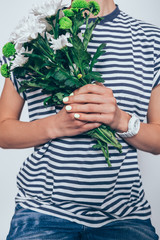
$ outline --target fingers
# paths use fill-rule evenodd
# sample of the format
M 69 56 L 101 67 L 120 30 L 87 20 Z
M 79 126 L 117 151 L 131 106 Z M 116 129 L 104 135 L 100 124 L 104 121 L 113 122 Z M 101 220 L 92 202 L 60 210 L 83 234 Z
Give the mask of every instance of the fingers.
M 70 123 L 68 124 L 70 129 L 75 129 L 76 132 L 77 130 L 77 134 L 84 133 L 82 132 L 88 131 L 95 128 L 99 127 L 101 124 L 101 122 L 95 121 L 97 122 L 92 121 L 94 122 L 87 121 L 87 120 L 86 116 L 83 121 L 83 118 L 79 119 L 79 115 L 82 115 L 78 113 L 68 113 L 67 111 L 66 120 L 66 121 Z
M 101 124 L 105 122 L 105 124 L 109 125 L 113 120 L 113 114 L 91 114 L 79 113 L 75 113 L 74 115 L 75 119 L 79 119 L 78 120 L 83 122 L 84 120 L 84 122 L 97 123 L 101 123 Z
M 67 112 L 74 113 L 102 113 L 100 114 L 106 113 L 110 113 L 115 111 L 116 106 L 113 104 L 111 103 L 113 102 L 111 98 L 111 100 L 112 101 L 108 102 L 107 107 L 106 104 L 75 104 L 67 105 L 65 108 Z
M 98 103 L 96 104 L 104 103 L 106 101 L 106 97 L 105 95 L 89 94 L 79 94 L 77 95 L 71 96 L 63 99 L 63 101 L 65 104 L 80 103 Z
M 111 95 L 107 94 L 109 95 L 104 94 L 100 95 L 92 93 L 93 94 L 89 94 L 87 93 L 85 94 L 79 94 L 67 97 L 66 96 L 63 100 L 64 104 L 81 103 L 79 104 L 90 103 L 94 103 L 99 104 L 108 103 L 114 99 L 116 100 L 113 101 L 115 101 L 117 100 L 113 97 L 113 93 L 112 95 L 110 94 Z
M 100 86 L 105 87 L 101 82 L 95 82 L 95 84 Z
M 74 115 L 75 119 L 79 119 L 77 120 L 86 122 L 95 123 L 101 123 L 102 121 L 102 115 L 100 114 L 91 114 L 77 113 L 79 114 L 75 113 Z
M 95 122 L 81 121 L 77 118 L 76 118 L 74 113 L 70 113 L 66 112 L 65 108 L 64 107 L 61 111 L 60 110 L 56 116 L 55 114 L 56 120 L 56 137 L 73 136 L 75 136 L 91 130 L 96 128 L 100 126 L 101 124 L 102 123 Z M 55 132 L 54 133 L 55 135 Z
M 96 84 L 88 84 L 76 90 L 76 94 L 83 94 L 90 93 L 101 94 L 99 95 L 104 94 L 110 95 L 112 96 L 113 94 L 111 89 L 104 86 L 103 83 L 101 86 L 101 83 L 98 83 L 98 85 Z
M 117 114 L 119 111 L 116 100 L 111 89 L 104 86 L 100 83 L 96 84 L 97 85 L 89 84 L 84 86 L 79 89 L 75 90 L 71 95 L 63 99 L 64 104 L 66 104 L 65 109 L 67 113 L 72 114 L 74 114 L 72 116 L 80 122 L 87 123 L 98 123 L 109 125 L 109 126 L 114 128 L 117 124 L 119 121 L 118 117 L 116 117 L 120 115 Z
M 83 134 L 81 133 L 87 132 L 93 129 L 97 128 L 101 126 L 101 123 L 87 123 L 82 126 L 78 128 L 77 128 L 76 132 L 76 136 L 78 134 Z
M 64 104 L 65 103 L 80 102 L 87 102 L 92 100 L 90 99 L 95 99 L 96 102 L 99 98 L 101 96 L 113 97 L 113 93 L 111 89 L 103 86 L 99 85 L 88 84 L 74 91 L 73 94 L 63 99 Z M 96 96 L 96 100 L 95 98 Z
M 101 123 L 88 123 L 84 125 L 82 129 L 85 131 L 87 131 L 97 128 L 101 126 Z

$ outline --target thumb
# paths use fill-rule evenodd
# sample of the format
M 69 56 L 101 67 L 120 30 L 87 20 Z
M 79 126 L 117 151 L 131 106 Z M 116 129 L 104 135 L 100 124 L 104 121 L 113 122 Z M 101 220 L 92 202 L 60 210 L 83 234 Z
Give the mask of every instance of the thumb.
M 104 86 L 101 82 L 100 82 L 95 81 L 95 84 L 101 86 L 105 87 Z

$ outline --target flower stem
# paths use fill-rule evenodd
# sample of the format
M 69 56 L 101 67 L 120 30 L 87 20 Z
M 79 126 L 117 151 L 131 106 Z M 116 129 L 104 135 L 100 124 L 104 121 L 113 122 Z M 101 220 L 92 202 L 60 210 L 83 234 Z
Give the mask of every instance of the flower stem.
M 86 30 L 88 28 L 88 24 L 91 13 L 91 11 L 89 11 L 89 15 L 87 15 L 86 20 Z
M 51 25 L 54 37 L 55 39 L 55 30 L 53 22 L 53 18 L 51 17 L 49 18 L 47 18 L 48 23 Z
M 43 77 L 44 77 L 46 76 L 34 68 L 30 65 L 29 64 L 29 68 L 34 71 L 38 74 Z
M 101 149 L 107 162 L 108 166 L 108 167 L 112 167 L 111 163 L 109 159 L 109 155 L 108 146 L 106 143 L 106 152 L 105 149 L 102 144 L 101 141 L 97 140 L 98 143 L 101 147 Z
M 84 85 L 85 85 L 89 84 L 82 78 L 80 79 L 83 81 Z
M 109 167 L 111 164 L 109 160 L 109 155 L 108 144 L 110 144 L 112 145 L 120 151 L 118 152 L 121 152 L 122 146 L 118 141 L 114 135 L 114 134 L 111 129 L 103 128 L 106 126 L 101 126 L 101 127 L 91 130 L 88 133 L 89 136 L 96 139 L 98 143 L 98 144 L 102 151 L 105 157 Z
M 75 74 L 77 74 L 72 61 L 69 55 L 68 50 L 64 49 L 64 53 L 65 52 L 71 66 L 72 66 L 75 76 L 77 75 Z
M 45 57 L 46 56 L 49 60 L 50 59 L 52 63 L 53 61 L 53 60 L 50 54 L 46 52 L 48 51 L 44 50 L 40 43 L 35 43 L 37 44 L 33 44 L 36 48 L 41 50 Z
M 107 129 L 105 129 L 98 127 L 100 128 L 98 128 L 101 133 L 102 133 L 104 137 L 107 136 L 108 140 L 109 138 L 110 144 L 111 144 L 116 147 L 119 151 L 120 152 L 121 152 L 122 146 L 118 141 L 111 131 Z

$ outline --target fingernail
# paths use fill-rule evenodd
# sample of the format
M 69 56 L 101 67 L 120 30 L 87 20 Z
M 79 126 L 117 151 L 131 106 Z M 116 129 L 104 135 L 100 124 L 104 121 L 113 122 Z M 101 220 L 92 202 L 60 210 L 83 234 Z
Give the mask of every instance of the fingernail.
M 70 96 L 73 96 L 74 94 L 75 93 L 71 93 Z
M 69 100 L 68 96 L 67 98 L 66 96 L 64 99 L 63 97 L 63 102 L 68 102 Z
M 68 111 L 69 111 L 73 108 L 69 105 L 64 108 Z
M 80 115 L 76 113 L 77 114 L 74 114 L 75 119 L 76 118 L 79 118 L 80 116 Z

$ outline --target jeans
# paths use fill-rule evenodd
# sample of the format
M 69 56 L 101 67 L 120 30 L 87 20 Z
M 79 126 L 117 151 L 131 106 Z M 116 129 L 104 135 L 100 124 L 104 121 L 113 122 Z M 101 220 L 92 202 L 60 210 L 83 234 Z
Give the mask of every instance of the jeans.
M 159 240 L 158 236 L 155 232 L 150 220 L 136 220 L 134 219 L 130 220 L 126 220 L 116 221 L 112 223 L 106 225 L 100 228 L 92 228 L 63 219 L 40 213 L 27 209 L 22 208 L 20 205 L 17 205 L 14 216 L 12 218 L 10 230 L 8 235 L 7 240 L 65 240 Z

